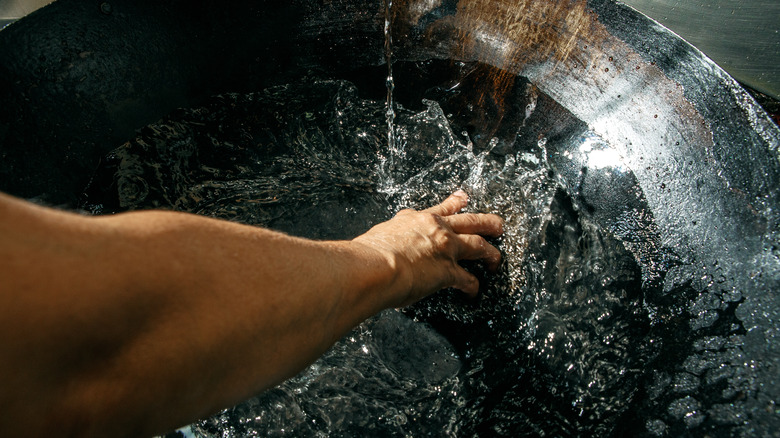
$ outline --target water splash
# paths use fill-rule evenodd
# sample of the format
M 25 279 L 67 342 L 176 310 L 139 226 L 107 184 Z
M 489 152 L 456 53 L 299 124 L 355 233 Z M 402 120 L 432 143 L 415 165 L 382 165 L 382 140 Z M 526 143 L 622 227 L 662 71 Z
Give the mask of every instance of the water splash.
M 548 135 L 542 127 L 508 148 L 489 138 L 480 148 L 435 100 L 426 100 L 417 111 L 396 104 L 396 137 L 405 147 L 406 158 L 383 168 L 382 155 L 386 150 L 386 102 L 361 99 L 354 85 L 341 81 L 317 81 L 271 88 L 257 94 L 217 96 L 200 108 L 180 111 L 140 131 L 138 137 L 107 156 L 94 180 L 85 209 L 105 213 L 144 208 L 169 208 L 269 227 L 313 239 L 351 238 L 404 207 L 425 208 L 461 187 L 472 195 L 468 211 L 499 213 L 506 221 L 504 237 L 493 241 L 506 257 L 499 274 L 488 274 L 477 264 L 465 265 L 482 280 L 481 299 L 471 303 L 455 290 L 437 294 L 399 313 L 384 313 L 360 326 L 305 372 L 270 391 L 193 426 L 199 435 L 231 437 L 280 435 L 301 436 L 445 436 L 614 435 L 616 431 L 677 431 L 706 426 L 711 416 L 700 414 L 730 407 L 730 418 L 740 419 L 739 392 L 719 395 L 715 405 L 688 392 L 705 385 L 720 388 L 719 376 L 685 380 L 688 374 L 723 370 L 708 351 L 692 354 L 680 334 L 695 330 L 729 340 L 741 329 L 733 315 L 736 305 L 727 308 L 682 284 L 667 291 L 655 309 L 646 306 L 636 259 L 610 231 L 600 228 L 566 191 L 547 159 L 575 136 Z M 657 414 L 631 414 L 648 420 L 629 427 L 620 421 L 632 409 L 650 410 Z M 690 321 L 674 309 L 688 309 L 702 317 Z M 658 358 L 673 365 L 645 366 Z M 650 395 L 635 401 L 638 390 Z M 539 108 L 551 109 L 539 96 Z

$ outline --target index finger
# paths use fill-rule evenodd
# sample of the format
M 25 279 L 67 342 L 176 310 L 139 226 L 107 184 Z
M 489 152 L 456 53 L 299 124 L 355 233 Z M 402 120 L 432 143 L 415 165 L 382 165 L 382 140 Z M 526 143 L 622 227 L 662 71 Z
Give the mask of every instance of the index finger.
M 439 204 L 422 211 L 425 212 L 435 214 L 441 216 L 449 216 L 455 214 L 467 205 L 468 201 L 468 195 L 462 190 L 458 190 Z

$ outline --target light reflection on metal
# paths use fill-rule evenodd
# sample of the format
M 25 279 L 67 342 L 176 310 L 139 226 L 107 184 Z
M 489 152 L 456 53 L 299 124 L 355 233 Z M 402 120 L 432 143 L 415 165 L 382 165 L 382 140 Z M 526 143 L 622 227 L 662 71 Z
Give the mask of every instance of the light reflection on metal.
M 582 142 L 579 148 L 580 153 L 584 155 L 587 167 L 591 168 L 600 169 L 608 168 L 624 172 L 625 168 L 622 156 L 615 150 L 598 137 L 592 134 L 590 134 L 582 138 Z

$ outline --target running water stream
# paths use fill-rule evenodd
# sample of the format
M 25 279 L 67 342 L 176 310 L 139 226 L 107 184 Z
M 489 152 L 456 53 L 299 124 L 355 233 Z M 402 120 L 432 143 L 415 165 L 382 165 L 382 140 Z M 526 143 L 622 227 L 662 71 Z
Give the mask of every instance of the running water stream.
M 384 43 L 385 58 L 387 69 L 386 85 L 387 89 L 386 103 L 386 107 L 388 146 L 388 151 L 391 155 L 395 150 L 396 145 L 394 141 L 394 126 L 395 114 L 393 100 L 393 94 L 395 86 L 394 82 L 392 65 L 393 65 L 392 21 L 392 0 L 385 0 Z
M 387 73 L 385 84 L 386 88 L 386 103 L 385 114 L 386 118 L 387 140 L 386 148 L 384 152 L 380 152 L 380 163 L 378 171 L 381 176 L 381 180 L 387 182 L 381 189 L 387 191 L 393 190 L 392 177 L 392 170 L 398 163 L 404 159 L 404 144 L 400 142 L 396 134 L 395 120 L 396 114 L 394 100 L 395 83 L 393 75 L 393 40 L 392 35 L 393 13 L 393 0 L 384 0 L 385 9 L 384 14 L 384 50 Z

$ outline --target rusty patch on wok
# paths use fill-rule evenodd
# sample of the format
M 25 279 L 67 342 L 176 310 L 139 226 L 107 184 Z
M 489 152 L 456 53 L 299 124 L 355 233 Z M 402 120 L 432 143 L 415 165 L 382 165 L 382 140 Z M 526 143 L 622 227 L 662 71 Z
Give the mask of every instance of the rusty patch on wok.
M 471 81 L 478 89 L 471 92 L 481 96 L 473 103 L 498 107 L 494 113 L 500 118 L 512 101 L 517 75 L 526 76 L 532 83 L 590 126 L 619 152 L 633 170 L 642 172 L 637 161 L 649 152 L 645 148 L 665 144 L 695 149 L 704 161 L 710 161 L 713 144 L 712 129 L 693 103 L 686 98 L 684 89 L 660 69 L 652 59 L 647 59 L 610 33 L 593 10 L 589 9 L 585 0 L 564 0 L 553 2 L 526 0 L 464 0 L 456 3 L 439 0 L 394 0 L 393 31 L 399 54 L 414 58 L 425 54 L 455 61 L 477 61 L 490 67 L 472 73 L 480 77 Z M 610 122 L 614 117 L 630 121 L 617 126 Z
M 578 43 L 589 40 L 594 47 L 605 33 L 599 27 L 593 12 L 588 10 L 584 0 L 567 0 L 556 2 L 540 2 L 532 0 L 462 1 L 458 3 L 454 15 L 447 15 L 428 25 L 422 21 L 431 16 L 442 6 L 442 0 L 394 0 L 394 33 L 405 35 L 414 33 L 411 29 L 415 26 L 425 26 L 424 40 L 427 46 L 451 45 L 450 55 L 453 59 L 476 60 L 497 67 L 491 73 L 482 74 L 485 92 L 491 96 L 487 100 L 502 103 L 514 84 L 515 74 L 527 64 L 552 59 L 564 64 L 573 57 L 580 63 L 590 63 L 584 57 L 589 56 Z

